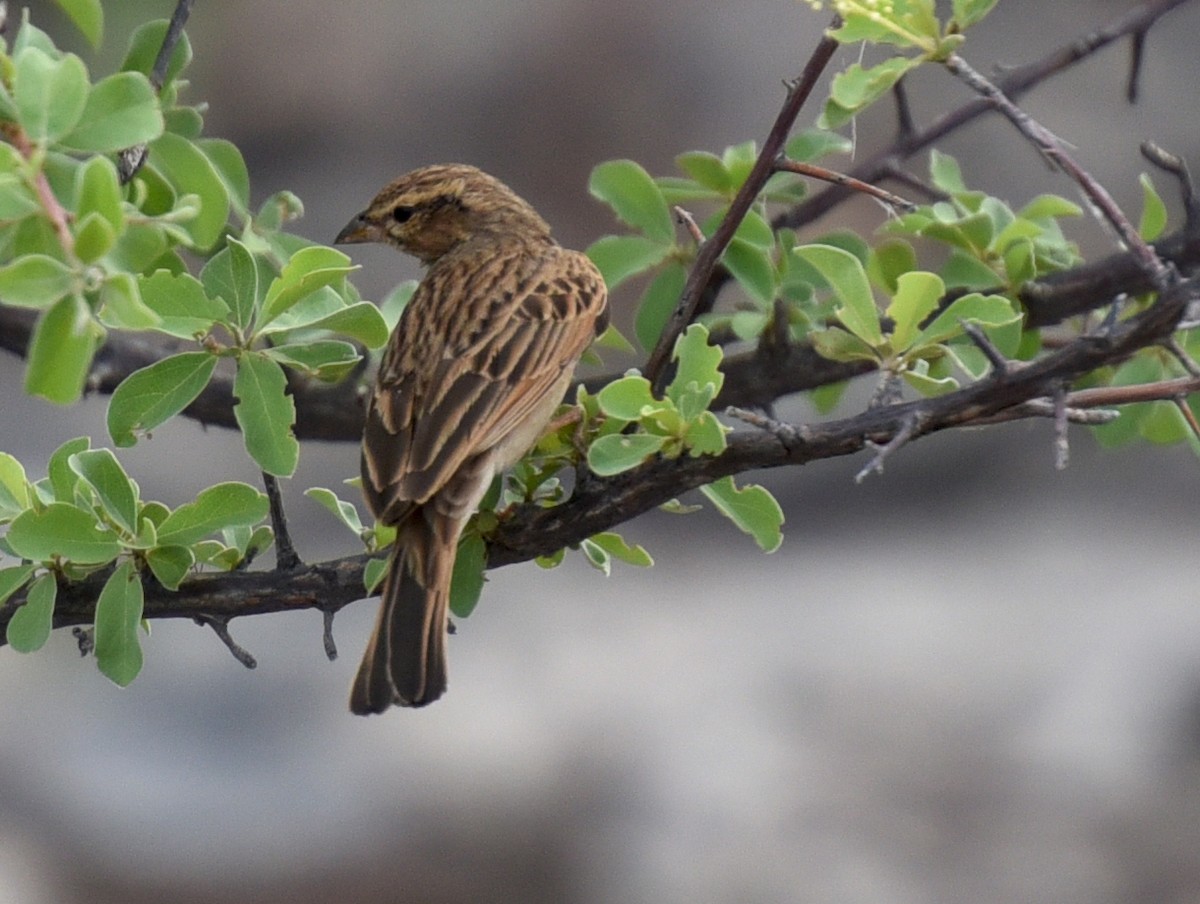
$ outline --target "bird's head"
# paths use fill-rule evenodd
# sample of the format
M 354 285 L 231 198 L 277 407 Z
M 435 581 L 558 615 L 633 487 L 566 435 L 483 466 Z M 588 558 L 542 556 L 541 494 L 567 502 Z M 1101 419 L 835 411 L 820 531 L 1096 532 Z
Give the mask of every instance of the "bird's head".
M 472 166 L 461 164 L 442 164 L 416 169 L 396 179 L 381 190 L 365 210 L 358 214 L 337 236 L 335 244 L 377 242 L 390 245 L 413 255 L 426 263 L 431 263 L 462 243 L 476 237 L 549 237 L 549 228 L 532 207 L 497 179 Z

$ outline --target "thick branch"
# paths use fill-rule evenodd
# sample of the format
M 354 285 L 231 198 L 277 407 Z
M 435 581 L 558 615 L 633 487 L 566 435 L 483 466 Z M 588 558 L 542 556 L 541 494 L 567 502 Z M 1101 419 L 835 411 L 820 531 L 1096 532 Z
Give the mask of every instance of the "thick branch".
M 610 478 L 586 480 L 567 503 L 550 508 L 523 506 L 497 530 L 489 546 L 488 567 L 498 567 L 545 555 L 624 522 L 705 483 L 747 470 L 801 465 L 858 452 L 870 443 L 887 444 L 907 430 L 906 442 L 945 429 L 988 422 L 1004 412 L 1023 408 L 1029 417 L 1045 414 L 1029 401 L 1054 396 L 1059 387 L 1096 368 L 1170 336 L 1187 304 L 1200 295 L 1200 283 L 1186 282 L 1169 289 L 1152 307 L 1096 336 L 1084 336 L 1034 362 L 939 397 L 873 408 L 852 417 L 807 426 L 784 438 L 780 431 L 753 431 L 734 434 L 724 455 L 670 459 L 654 458 L 634 470 Z M 361 555 L 287 571 L 243 572 L 197 576 L 174 593 L 148 582 L 144 613 L 146 618 L 198 618 L 225 622 L 238 616 L 313 608 L 330 613 L 363 596 L 362 571 L 368 556 Z M 106 576 L 101 575 L 61 589 L 55 611 L 56 627 L 91 623 L 95 600 Z M 1064 404 L 1082 408 L 1085 402 L 1117 403 L 1138 400 L 1110 395 L 1085 399 L 1082 392 L 1065 397 Z M 4 628 L 22 599 L 14 596 L 0 610 L 0 628 Z

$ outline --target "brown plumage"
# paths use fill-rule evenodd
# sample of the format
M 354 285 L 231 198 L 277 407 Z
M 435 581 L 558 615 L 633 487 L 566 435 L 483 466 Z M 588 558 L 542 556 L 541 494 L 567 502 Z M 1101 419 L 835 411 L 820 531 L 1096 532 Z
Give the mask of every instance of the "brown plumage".
M 398 529 L 382 590 L 379 617 L 351 692 L 350 709 L 357 714 L 380 713 L 393 704 L 421 707 L 439 698 L 446 688 L 446 632 L 450 579 L 460 533 L 498 473 L 516 461 L 535 443 L 568 388 L 576 362 L 606 323 L 606 290 L 600 274 L 583 254 L 560 248 L 535 210 L 499 181 L 471 166 L 453 164 L 424 167 L 394 180 L 337 236 L 336 243 L 381 242 L 416 256 L 429 267 L 383 352 L 374 389 L 368 400 L 362 448 L 362 484 L 367 504 L 377 519 Z

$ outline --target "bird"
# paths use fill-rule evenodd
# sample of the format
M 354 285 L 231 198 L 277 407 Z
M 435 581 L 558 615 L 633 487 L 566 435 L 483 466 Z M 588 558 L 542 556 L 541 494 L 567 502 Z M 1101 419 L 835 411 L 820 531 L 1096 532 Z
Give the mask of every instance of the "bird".
M 494 480 L 536 444 L 568 390 L 578 359 L 607 325 L 607 290 L 600 272 L 585 254 L 559 246 L 545 221 L 530 204 L 495 177 L 467 164 L 436 164 L 415 169 L 390 182 L 337 236 L 334 244 L 381 243 L 416 257 L 427 268 L 383 350 L 372 390 L 367 397 L 361 453 L 362 488 L 367 507 L 378 522 L 395 527 L 396 537 L 382 584 L 379 614 L 351 690 L 350 710 L 357 715 L 380 714 L 391 706 L 422 707 L 440 698 L 447 687 L 446 642 L 451 576 L 460 535 Z

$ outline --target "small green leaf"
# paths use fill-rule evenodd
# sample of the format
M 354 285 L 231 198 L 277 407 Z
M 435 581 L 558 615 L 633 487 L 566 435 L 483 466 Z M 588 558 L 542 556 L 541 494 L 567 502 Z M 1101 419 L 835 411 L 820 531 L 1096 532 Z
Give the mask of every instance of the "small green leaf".
M 977 257 L 958 248 L 952 248 L 948 257 L 940 272 L 941 277 L 948 287 L 976 291 L 983 291 L 1000 288 L 1004 285 L 1004 280 L 996 271 Z
M 244 244 L 230 236 L 226 247 L 211 258 L 201 271 L 200 280 L 207 296 L 221 299 L 230 309 L 234 325 L 245 330 L 252 322 L 260 297 L 259 272 L 254 257 Z
M 886 312 L 894 321 L 891 343 L 894 351 L 899 352 L 908 348 L 916 335 L 920 324 L 936 307 L 945 292 L 945 284 L 936 274 L 920 271 L 912 271 L 899 275 L 897 290 Z
M 160 135 L 150 146 L 149 166 L 159 171 L 174 188 L 177 195 L 194 194 L 199 198 L 200 207 L 197 216 L 184 225 L 198 250 L 208 250 L 216 244 L 222 234 L 230 213 L 230 196 L 221 175 L 207 155 L 194 142 L 175 134 L 167 132 Z M 233 299 L 226 298 L 233 308 Z
M 726 434 L 732 429 L 723 425 L 711 411 L 703 411 L 690 419 L 683 439 L 691 456 L 708 455 L 718 455 L 725 451 L 727 445 Z
M 77 498 L 76 489 L 79 482 L 78 476 L 70 466 L 69 462 L 72 455 L 90 448 L 90 441 L 88 437 L 76 437 L 63 443 L 51 454 L 47 467 L 48 477 L 54 500 L 74 504 Z
M 81 218 L 93 213 L 98 214 L 106 220 L 114 231 L 118 231 L 125 225 L 122 207 L 122 194 L 115 165 L 105 156 L 93 156 L 76 171 L 75 184 L 76 214 Z
M 702 151 L 693 151 L 681 154 L 675 158 L 676 165 L 700 185 L 722 194 L 729 194 L 733 189 L 731 178 L 721 158 L 714 154 Z
M 663 448 L 668 438 L 664 436 L 648 434 L 612 434 L 596 439 L 589 448 L 587 457 L 589 466 L 593 472 L 600 476 L 610 476 L 636 467 Z
M 867 271 L 873 281 L 893 296 L 897 292 L 898 280 L 901 275 L 917 269 L 917 256 L 911 244 L 905 240 L 892 238 L 882 241 L 871 250 L 867 266 Z
M 163 545 L 191 545 L 226 527 L 258 524 L 268 515 L 268 497 L 244 483 L 228 482 L 219 484 L 202 491 L 192 502 L 179 506 L 163 521 L 158 530 L 159 542 Z
M 647 288 L 642 297 L 635 318 L 635 334 L 642 347 L 648 350 L 654 347 L 671 315 L 678 303 L 687 279 L 687 271 L 681 263 L 671 263 L 664 267 Z
M 68 54 L 56 59 L 35 47 L 28 47 L 14 57 L 13 94 L 18 120 L 26 133 L 33 142 L 40 145 L 55 141 L 72 130 L 83 115 L 88 96 L 89 83 L 86 68 L 77 56 Z
M 602 532 L 589 538 L 590 542 L 614 558 L 637 567 L 650 567 L 654 564 L 651 555 L 640 545 L 631 546 L 616 532 Z
M 52 628 L 54 607 L 56 599 L 57 587 L 54 576 L 50 574 L 43 574 L 33 582 L 26 596 L 25 602 L 13 615 L 8 624 L 6 635 L 9 645 L 18 653 L 29 653 L 40 649 L 48 639 Z
M 26 392 L 60 404 L 70 404 L 79 399 L 96 349 L 104 334 L 102 328 L 93 320 L 89 306 L 80 296 L 72 295 L 61 299 L 38 319 L 30 344 L 25 382 Z
M 336 517 L 356 535 L 362 535 L 364 528 L 357 510 L 353 504 L 340 498 L 332 491 L 326 488 L 314 487 L 305 491 L 304 495 L 316 502 Z
M 76 150 L 107 153 L 151 141 L 162 133 L 163 121 L 155 91 L 143 74 L 131 72 L 121 72 L 107 77 L 92 86 L 78 124 L 73 131 L 62 139 L 63 144 Z
M 0 604 L 6 602 L 10 596 L 27 583 L 35 570 L 35 566 L 31 564 L 24 564 L 0 569 Z
M 1051 194 L 1043 194 L 1036 197 L 1026 204 L 1018 213 L 1019 217 L 1030 220 L 1053 219 L 1065 217 L 1077 217 L 1082 215 L 1082 208 L 1077 204 L 1063 197 Z
M 69 467 L 94 489 L 104 510 L 115 523 L 130 535 L 134 534 L 137 520 L 138 500 L 138 489 L 109 449 L 83 450 L 70 456 L 68 460 Z
M 601 410 L 607 415 L 626 421 L 635 421 L 650 411 L 663 407 L 663 402 L 654 398 L 651 389 L 651 385 L 647 379 L 638 374 L 629 374 L 603 387 L 596 396 Z
M 486 544 L 478 534 L 469 533 L 460 540 L 452 574 L 449 605 L 450 611 L 459 618 L 467 618 L 477 605 L 485 582 L 486 554 Z
M 713 503 L 716 508 L 743 531 L 751 536 L 765 552 L 774 552 L 782 543 L 781 527 L 784 520 L 783 512 L 775 498 L 763 487 L 756 485 L 738 488 L 731 477 L 726 477 L 700 488 L 701 492 Z
M 151 275 L 138 277 L 140 296 L 145 305 L 158 316 L 159 321 L 154 327 L 157 331 L 183 339 L 192 339 L 210 332 L 215 323 L 229 317 L 230 309 L 222 300 L 208 297 L 202 284 L 188 273 L 174 274 L 167 270 L 159 270 Z
M 340 340 L 316 340 L 311 342 L 284 344 L 264 349 L 263 354 L 275 361 L 294 368 L 322 380 L 335 381 L 347 375 L 362 358 L 354 345 Z
M 849 252 L 833 246 L 816 244 L 799 246 L 792 252 L 817 270 L 828 283 L 841 303 L 836 312 L 838 319 L 853 333 L 871 346 L 877 347 L 884 342 L 877 310 L 864 267 L 857 257 Z
M 603 236 L 587 248 L 585 252 L 601 273 L 610 292 L 627 279 L 651 268 L 662 262 L 672 249 L 671 245 L 637 235 Z
M 0 523 L 10 520 L 30 505 L 30 494 L 29 485 L 24 468 L 16 458 L 8 453 L 0 452 Z
M 148 77 L 151 73 L 158 54 L 163 45 L 169 22 L 165 18 L 147 22 L 137 28 L 131 37 L 129 47 L 121 66 L 122 70 L 140 72 Z M 180 39 L 173 51 L 165 75 L 164 84 L 170 84 L 188 64 L 192 58 L 192 49 L 186 32 L 180 35 Z
M 824 128 L 835 129 L 849 120 L 891 89 L 902 76 L 920 63 L 918 58 L 892 57 L 873 67 L 865 68 L 859 63 L 853 64 L 834 78 L 831 88 L 830 97 L 818 124 Z
M 959 30 L 963 30 L 975 24 L 986 16 L 999 0 L 953 0 L 953 22 Z
M 6 305 L 21 307 L 41 308 L 49 307 L 72 291 L 74 284 L 74 274 L 65 264 L 45 254 L 26 254 L 0 269 L 0 297 Z
M 853 142 L 848 138 L 838 133 L 819 129 L 808 129 L 796 135 L 788 141 L 785 152 L 787 157 L 795 161 L 811 163 L 832 154 L 850 154 L 853 150 Z
M 131 273 L 119 272 L 111 275 L 105 280 L 101 290 L 101 301 L 100 318 L 105 325 L 129 330 L 146 330 L 158 327 L 162 321 L 155 311 L 144 303 L 140 293 L 138 280 Z
M 298 461 L 299 445 L 294 435 L 295 405 L 287 391 L 287 379 L 280 365 L 261 354 L 249 352 L 239 357 L 234 386 L 235 397 L 239 400 L 234 409 L 235 417 L 243 434 L 247 452 L 265 472 L 278 476 L 292 476 Z
M 708 331 L 700 324 L 692 324 L 677 338 L 672 357 L 677 363 L 676 372 L 665 393 L 679 408 L 685 420 L 690 420 L 706 409 L 722 388 L 725 376 L 719 370 L 723 355 L 721 348 L 708 344 Z
M 325 287 L 299 303 L 260 331 L 260 335 L 267 336 L 300 329 L 307 330 L 322 329 L 338 333 L 361 342 L 369 348 L 379 348 L 386 342 L 390 331 L 383 317 L 375 306 L 368 302 L 357 302 L 349 305 L 332 289 Z
M 332 284 L 342 279 L 355 268 L 344 253 L 322 246 L 311 246 L 297 251 L 284 266 L 279 276 L 274 279 L 267 290 L 259 325 L 265 325 L 319 288 Z
M 249 208 L 250 182 L 248 171 L 240 150 L 230 141 L 214 138 L 202 138 L 195 141 L 196 146 L 207 156 L 225 185 L 234 208 L 243 216 L 247 215 Z
M 104 26 L 104 19 L 103 10 L 100 0 L 56 0 L 57 4 L 67 15 L 93 48 L 98 48 L 102 42 Z
M 912 343 L 913 348 L 942 342 L 962 332 L 961 321 L 974 322 L 990 326 L 1012 323 L 1020 319 L 1021 314 L 1015 311 L 1011 302 L 1003 296 L 972 293 L 956 300 L 938 315 L 924 328 Z
M 774 299 L 777 288 L 776 274 L 768 251 L 737 238 L 730 241 L 722 257 L 722 262 L 750 297 L 761 305 L 770 306 Z
M 110 529 L 98 526 L 94 515 L 66 502 L 54 502 L 39 510 L 28 510 L 13 521 L 6 536 L 8 544 L 18 556 L 39 562 L 51 561 L 57 558 L 66 559 L 78 564 L 102 564 L 115 558 L 121 552 L 121 546 L 115 534 Z
M 602 547 L 588 539 L 583 539 L 578 546 L 590 565 L 600 571 L 607 577 L 611 572 L 611 559 L 609 555 Z
M 1168 217 L 1166 207 L 1162 199 L 1157 192 L 1149 175 L 1143 172 L 1139 177 L 1143 195 L 1143 208 L 1138 228 L 1139 234 L 1145 241 L 1150 242 L 1158 238 L 1163 232 L 1167 224 Z
M 117 568 L 105 583 L 96 605 L 95 620 L 95 653 L 98 667 L 102 673 L 120 687 L 128 686 L 141 670 L 143 659 L 138 636 L 144 605 L 143 587 L 139 575 L 132 562 L 126 561 Z
M 110 400 L 107 417 L 108 431 L 117 446 L 131 446 L 137 441 L 137 434 L 151 430 L 186 408 L 206 387 L 217 364 L 217 358 L 207 351 L 180 353 L 158 361 L 133 373 L 118 386 Z
M 623 222 L 661 244 L 671 244 L 674 240 L 674 226 L 671 214 L 661 190 L 645 170 L 633 160 L 615 160 L 599 164 L 593 169 L 589 182 L 589 191 L 595 197 L 609 205 Z
M 76 221 L 73 227 L 75 241 L 74 250 L 77 257 L 84 263 L 94 263 L 111 250 L 115 244 L 116 235 L 111 224 L 97 213 L 89 213 Z

